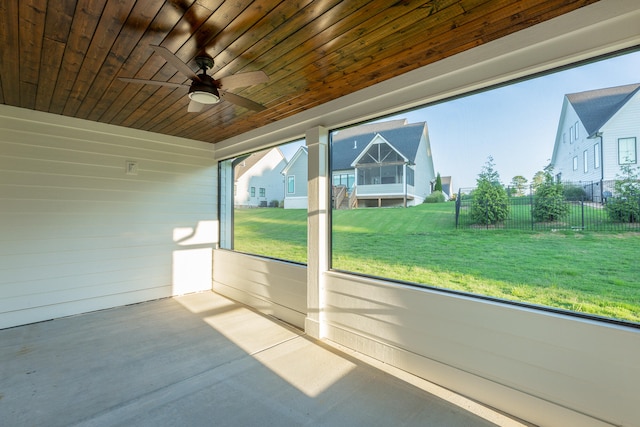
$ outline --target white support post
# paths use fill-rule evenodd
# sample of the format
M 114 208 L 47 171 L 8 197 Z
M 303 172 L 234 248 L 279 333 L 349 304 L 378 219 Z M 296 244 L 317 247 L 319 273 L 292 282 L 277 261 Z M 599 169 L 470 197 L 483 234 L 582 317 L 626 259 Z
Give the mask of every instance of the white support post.
M 329 268 L 329 214 L 330 204 L 328 192 L 328 129 L 317 127 L 306 131 L 306 143 L 308 150 L 308 242 L 307 277 L 307 316 L 305 322 L 305 330 L 312 338 L 322 339 L 325 335 L 324 302 L 324 274 Z

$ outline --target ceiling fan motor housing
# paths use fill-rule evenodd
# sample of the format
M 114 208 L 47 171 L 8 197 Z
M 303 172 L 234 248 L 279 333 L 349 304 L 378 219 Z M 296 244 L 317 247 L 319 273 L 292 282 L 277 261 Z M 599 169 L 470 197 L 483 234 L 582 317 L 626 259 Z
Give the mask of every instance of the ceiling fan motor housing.
M 194 80 L 193 81 L 189 89 L 189 98 L 197 102 L 204 104 L 214 104 L 220 101 L 220 97 L 216 83 L 212 77 L 203 73 L 197 76 L 200 81 Z

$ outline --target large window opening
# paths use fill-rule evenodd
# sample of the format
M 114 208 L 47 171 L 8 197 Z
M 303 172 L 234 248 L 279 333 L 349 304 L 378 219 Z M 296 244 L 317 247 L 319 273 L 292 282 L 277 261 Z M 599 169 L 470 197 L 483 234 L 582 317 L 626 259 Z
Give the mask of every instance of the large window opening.
M 306 150 L 302 140 L 224 160 L 219 163 L 220 203 L 220 247 L 245 253 L 301 263 L 306 263 L 307 255 L 307 206 L 306 180 L 307 165 Z
M 640 101 L 640 52 L 622 54 L 415 109 L 400 114 L 331 132 L 330 162 L 333 183 L 332 236 L 332 269 L 419 286 L 424 286 L 616 322 L 640 325 L 640 286 L 636 256 L 640 251 L 640 171 L 636 163 L 636 142 L 640 132 L 636 111 Z M 336 186 L 352 173 L 355 177 L 350 196 L 341 196 Z M 592 149 L 594 170 L 588 167 Z

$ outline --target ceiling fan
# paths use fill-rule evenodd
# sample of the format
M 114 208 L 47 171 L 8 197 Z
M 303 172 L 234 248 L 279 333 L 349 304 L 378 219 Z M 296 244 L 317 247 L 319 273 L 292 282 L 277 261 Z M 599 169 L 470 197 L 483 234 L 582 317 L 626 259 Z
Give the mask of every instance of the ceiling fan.
M 148 84 L 179 88 L 188 88 L 188 95 L 190 99 L 187 112 L 200 112 L 207 105 L 215 104 L 224 100 L 254 111 L 262 111 L 266 109 L 264 106 L 241 96 L 228 92 L 228 90 L 267 82 L 270 78 L 262 71 L 247 72 L 228 76 L 219 79 L 215 79 L 207 74 L 207 70 L 213 67 L 214 63 L 212 58 L 207 55 L 198 56 L 194 59 L 202 72 L 198 75 L 185 63 L 163 46 L 149 45 L 153 50 L 193 82 L 189 85 L 161 81 L 119 77 L 119 80 L 130 83 Z

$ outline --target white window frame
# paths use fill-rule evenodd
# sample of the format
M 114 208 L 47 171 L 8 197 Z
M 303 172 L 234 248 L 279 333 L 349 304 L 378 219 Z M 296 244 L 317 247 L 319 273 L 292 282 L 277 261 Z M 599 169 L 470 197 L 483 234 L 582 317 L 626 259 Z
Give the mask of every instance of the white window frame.
M 573 158 L 573 169 L 575 172 L 578 168 L 578 158 L 579 157 L 575 156 Z
M 626 137 L 624 138 L 618 138 L 618 164 L 622 165 L 625 164 L 637 164 L 637 142 L 636 137 Z M 627 151 L 627 153 L 632 151 L 633 157 L 626 155 L 623 159 L 621 149 L 621 142 L 630 142 L 632 145 L 632 149 Z
M 596 143 L 594 146 L 594 168 L 596 169 L 600 168 L 600 160 L 601 162 L 600 155 L 600 143 Z
M 588 150 L 584 150 L 583 153 L 583 167 L 584 173 L 588 173 L 589 168 L 588 167 Z
M 287 175 L 287 194 L 295 194 L 295 175 Z M 291 190 L 290 191 L 291 184 L 294 184 L 292 185 L 293 189 Z

